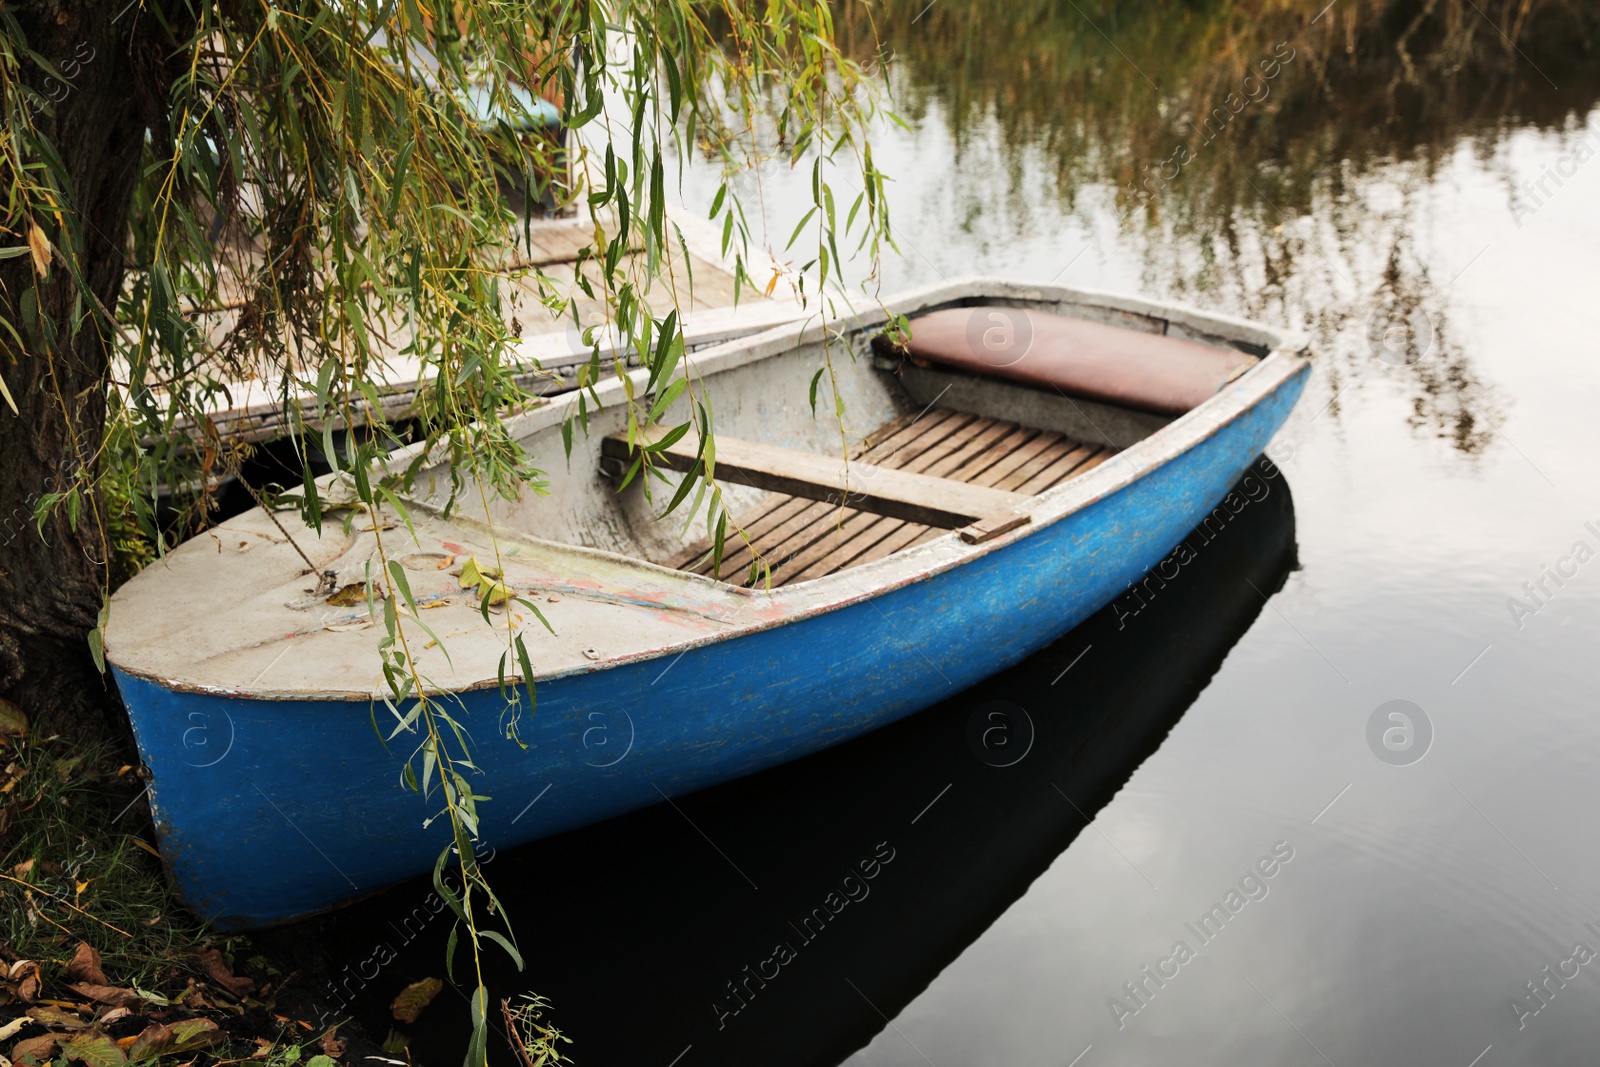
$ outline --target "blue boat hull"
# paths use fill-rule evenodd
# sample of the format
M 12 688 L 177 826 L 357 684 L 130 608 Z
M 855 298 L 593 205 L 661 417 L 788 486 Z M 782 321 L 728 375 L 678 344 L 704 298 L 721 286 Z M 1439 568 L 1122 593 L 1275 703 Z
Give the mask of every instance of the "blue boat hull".
M 483 839 L 497 848 L 522 843 L 771 767 L 844 741 L 949 697 L 1053 641 L 1123 592 L 1157 563 L 1227 494 L 1286 418 L 1308 374 L 1304 369 L 1184 453 L 1115 492 L 995 551 L 908 585 L 830 612 L 667 657 L 539 683 L 537 714 L 522 727 L 526 750 L 501 736 L 502 699 L 494 688 L 461 694 L 478 764 Z M 117 671 L 116 677 L 153 781 L 150 795 L 168 869 L 185 904 L 223 930 L 260 927 L 328 909 L 431 868 L 449 833 L 435 805 L 398 784 L 407 749 L 384 749 L 367 704 L 344 701 L 271 701 L 178 691 Z

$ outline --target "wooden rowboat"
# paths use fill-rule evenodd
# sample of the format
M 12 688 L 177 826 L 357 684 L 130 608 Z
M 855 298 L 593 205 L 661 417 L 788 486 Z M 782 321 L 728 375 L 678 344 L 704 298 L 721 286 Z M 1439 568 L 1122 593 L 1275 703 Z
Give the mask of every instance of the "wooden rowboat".
M 1216 508 L 1287 417 L 1309 371 L 1300 336 L 1167 303 L 979 278 L 916 291 L 844 323 L 795 323 L 690 356 L 717 418 L 717 476 L 753 546 L 731 549 L 718 577 L 681 521 L 659 522 L 636 485 L 617 493 L 616 468 L 629 464 L 619 381 L 598 388 L 603 406 L 564 457 L 561 429 L 567 397 L 515 417 L 514 435 L 548 471 L 549 495 L 491 503 L 490 512 L 440 514 L 448 468 L 426 470 L 409 505 L 415 530 L 325 523 L 320 537 L 282 512 L 276 517 L 335 589 L 362 579 L 382 535 L 443 647 L 412 641 L 423 674 L 454 699 L 473 734 L 484 841 L 498 848 L 558 832 L 786 762 L 907 715 L 1025 658 L 1124 592 Z M 114 596 L 105 645 L 152 778 L 150 797 L 167 865 L 186 904 L 224 929 L 267 925 L 333 907 L 429 868 L 447 839 L 436 803 L 396 785 L 411 743 L 380 745 L 373 700 L 382 688 L 368 606 L 330 604 L 271 516 L 257 509 L 190 540 Z M 555 634 L 530 617 L 519 622 L 533 661 L 538 713 L 520 726 L 526 749 L 502 738 L 504 631 L 484 627 L 476 598 L 442 564 L 497 556 L 507 585 L 539 605 Z M 827 341 L 852 456 L 843 463 L 839 423 L 807 402 Z M 911 319 L 910 346 L 874 344 L 891 314 Z M 771 564 L 771 582 L 748 583 L 752 550 Z M 694 451 L 668 447 L 663 463 L 682 470 Z
M 515 907 L 546 912 L 580 901 L 586 921 L 540 925 L 537 951 L 521 973 L 503 953 L 486 956 L 490 989 L 538 989 L 558 1007 L 564 1028 L 583 1036 L 585 1060 L 600 1064 L 665 1065 L 691 1044 L 679 1067 L 808 1067 L 845 1062 L 936 981 L 976 981 L 950 966 L 1039 882 L 1080 834 L 1104 849 L 1087 824 L 1166 740 L 1297 563 L 1294 512 L 1289 482 L 1264 458 L 1232 490 L 1252 502 L 1225 526 L 1186 535 L 1198 554 L 1129 622 L 1118 604 L 1101 611 L 1058 641 L 965 692 L 847 744 L 677 801 L 683 814 L 661 805 L 494 857 L 489 877 L 498 885 L 518 887 Z M 416 878 L 317 927 L 328 958 L 365 960 L 379 943 L 399 953 L 385 974 L 426 974 L 437 970 L 450 925 L 426 922 L 427 880 Z M 394 985 L 376 981 L 354 993 L 331 982 L 318 1009 L 376 1027 L 389 1017 Z M 414 1063 L 448 1063 L 471 1033 L 467 1020 L 442 1015 L 408 1035 Z M 756 893 L 703 842 L 698 827 L 761 888 Z M 1077 884 L 1058 870 L 1055 885 L 1091 897 L 1102 888 Z M 973 736 L 974 721 L 993 730 L 995 706 L 1009 709 L 995 734 Z M 947 1050 L 930 1056 L 941 1067 L 971 1061 Z M 1070 961 L 1075 938 L 1058 930 L 1055 943 Z M 860 861 L 892 850 L 894 861 L 880 869 Z M 628 1026 L 615 1025 L 618 1004 L 629 1005 Z M 418 931 L 410 943 L 399 945 L 398 930 Z

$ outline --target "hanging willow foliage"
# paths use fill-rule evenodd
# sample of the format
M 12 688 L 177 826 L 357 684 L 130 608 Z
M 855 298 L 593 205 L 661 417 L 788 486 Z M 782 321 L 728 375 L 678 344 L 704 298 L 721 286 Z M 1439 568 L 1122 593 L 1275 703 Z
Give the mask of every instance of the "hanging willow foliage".
M 46 1 L 0 6 L 0 178 L 6 197 L 0 247 L 0 381 L 8 404 L 53 472 L 48 491 L 29 501 L 44 537 L 98 545 L 99 619 L 83 628 L 98 665 L 117 542 L 165 546 L 154 508 L 161 487 L 204 483 L 238 454 L 210 420 L 241 380 L 269 384 L 305 457 L 297 498 L 305 522 L 318 528 L 328 503 L 308 455 L 317 443 L 379 532 L 378 509 L 397 511 L 423 456 L 449 459 L 457 486 L 511 495 L 539 480 L 504 419 L 530 400 L 507 295 L 513 278 L 529 279 L 550 312 L 572 318 L 594 350 L 577 383 L 589 393 L 603 374 L 625 375 L 629 355 L 649 371 L 649 389 L 629 397 L 631 434 L 695 388 L 670 267 L 688 248 L 667 214 L 668 189 L 684 159 L 700 152 L 735 170 L 773 155 L 813 174 L 800 286 L 813 297 L 839 282 L 841 246 L 875 260 L 890 238 L 883 183 L 863 134 L 877 106 L 870 74 L 836 50 L 831 7 L 815 0 L 335 0 L 299 3 L 120 0 L 72 12 Z M 478 802 L 464 727 L 418 671 L 399 619 L 417 616 L 403 572 L 378 535 L 380 556 L 365 593 L 386 621 L 378 644 L 395 736 L 416 743 L 403 785 L 433 798 L 454 832 L 434 871 L 477 965 L 469 1064 L 484 1064 L 488 1009 L 479 952 L 494 941 L 521 961 L 506 916 L 474 860 Z M 579 286 L 602 315 L 584 322 L 568 291 L 527 263 L 528 215 L 508 205 L 507 187 L 589 219 L 594 239 L 578 255 Z M 694 492 L 720 542 L 728 526 L 717 491 L 709 410 L 694 402 L 695 416 L 668 436 L 698 435 L 704 461 L 666 510 Z M 725 182 L 709 209 L 744 286 L 751 231 L 734 185 Z M 403 358 L 422 383 L 399 425 L 384 412 L 385 363 Z M 502 678 L 532 675 L 527 649 L 509 625 Z M 484 614 L 510 591 L 481 574 Z M 858 196 L 837 206 L 830 174 L 840 171 Z M 396 471 L 383 458 L 400 443 L 419 461 Z M 459 864 L 463 890 L 452 894 L 441 875 Z M 84 122 L 109 121 L 85 140 Z

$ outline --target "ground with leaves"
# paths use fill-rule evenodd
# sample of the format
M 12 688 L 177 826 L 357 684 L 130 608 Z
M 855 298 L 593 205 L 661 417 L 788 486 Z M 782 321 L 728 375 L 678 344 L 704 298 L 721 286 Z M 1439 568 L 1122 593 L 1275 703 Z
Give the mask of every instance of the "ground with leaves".
M 0 1067 L 125 1067 L 209 1067 L 250 1061 L 278 1067 L 372 1067 L 410 1063 L 403 1034 L 394 1029 L 373 1039 L 348 1022 L 330 1029 L 314 1025 L 311 991 L 324 983 L 335 963 L 284 951 L 282 936 L 226 937 L 210 933 L 171 896 L 159 862 L 142 779 L 126 752 L 112 743 L 88 751 L 55 738 L 30 738 L 25 713 L 0 700 Z M 397 989 L 396 1016 L 414 1022 L 427 1003 Z

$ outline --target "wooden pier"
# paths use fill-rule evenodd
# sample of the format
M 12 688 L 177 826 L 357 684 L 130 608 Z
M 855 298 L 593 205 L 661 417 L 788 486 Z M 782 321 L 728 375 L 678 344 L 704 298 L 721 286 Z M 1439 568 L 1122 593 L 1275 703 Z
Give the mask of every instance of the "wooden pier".
M 684 238 L 681 246 L 673 234 L 669 270 L 656 280 L 647 297 L 662 310 L 673 305 L 675 293 L 688 352 L 783 324 L 807 313 L 803 306 L 780 291 L 771 298 L 747 287 L 737 294 L 731 264 L 723 258 L 717 231 L 697 218 L 672 219 Z M 574 327 L 571 313 L 558 320 L 541 304 L 533 281 L 512 278 L 508 302 L 522 333 L 512 357 L 519 370 L 519 384 L 531 394 L 550 395 L 568 391 L 576 385 L 578 367 L 590 360 L 594 350 Z M 277 377 L 264 371 L 227 383 L 226 398 L 208 417 L 222 442 L 260 444 L 289 435 L 298 426 L 320 429 L 315 395 L 303 388 L 285 404 Z M 578 287 L 577 264 L 580 249 L 593 243 L 593 228 L 588 219 L 540 219 L 518 236 L 519 270 L 535 266 L 575 301 L 578 318 L 586 324 L 604 322 L 605 308 Z M 428 369 L 395 344 L 384 362 L 380 395 L 382 421 L 402 421 L 429 379 Z M 229 304 L 214 312 L 202 312 L 208 334 L 217 339 L 230 328 L 237 305 Z M 599 349 L 603 360 L 616 354 L 619 340 L 602 336 Z M 582 270 L 598 289 L 598 268 L 590 261 Z M 372 419 L 369 411 L 354 420 L 359 424 Z M 642 257 L 642 248 L 626 254 Z

